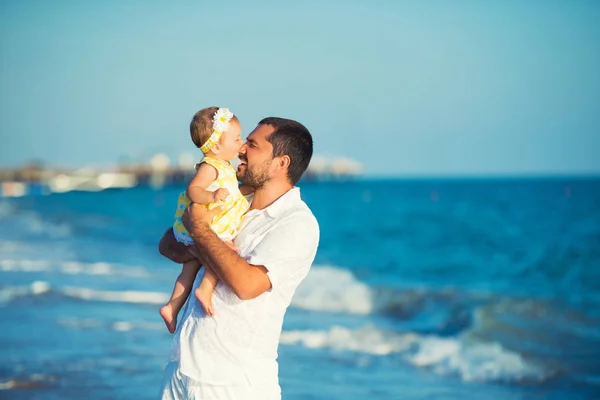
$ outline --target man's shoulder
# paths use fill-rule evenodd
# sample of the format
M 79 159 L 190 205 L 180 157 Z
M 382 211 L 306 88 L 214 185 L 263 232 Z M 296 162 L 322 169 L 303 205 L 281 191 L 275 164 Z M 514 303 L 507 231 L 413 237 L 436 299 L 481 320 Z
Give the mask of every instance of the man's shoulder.
M 281 213 L 279 216 L 278 226 L 280 224 L 284 225 L 291 224 L 301 224 L 306 226 L 311 229 L 315 229 L 318 233 L 319 228 L 318 221 L 307 204 L 302 199 L 298 199 L 292 203 L 294 204 L 289 204 Z
M 269 235 L 277 242 L 277 253 L 285 252 L 286 257 L 297 257 L 311 264 L 318 246 L 320 238 L 320 230 L 317 220 L 308 206 L 305 202 L 299 199 L 279 213 L 267 235 Z

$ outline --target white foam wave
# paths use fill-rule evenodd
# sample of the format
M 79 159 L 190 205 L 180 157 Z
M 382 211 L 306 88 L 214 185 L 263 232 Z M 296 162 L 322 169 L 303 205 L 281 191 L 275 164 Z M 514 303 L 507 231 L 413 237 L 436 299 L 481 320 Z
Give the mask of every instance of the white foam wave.
M 15 380 L 10 380 L 6 381 L 0 382 L 0 390 L 7 390 L 15 388 L 17 385 L 17 381 Z
M 118 321 L 110 322 L 104 321 L 94 318 L 82 318 L 64 317 L 58 319 L 57 322 L 63 326 L 72 329 L 93 329 L 104 328 L 111 329 L 115 331 L 126 332 L 136 330 L 159 330 L 166 329 L 164 323 L 140 321 Z
M 39 213 L 31 211 L 24 211 L 18 215 L 19 221 L 19 225 L 29 233 L 35 235 L 47 235 L 51 238 L 64 238 L 71 235 L 72 231 L 71 227 L 65 223 L 56 223 L 45 220 Z
M 407 349 L 418 340 L 418 336 L 414 334 L 396 335 L 392 335 L 369 326 L 361 329 L 353 330 L 339 326 L 335 326 L 328 330 L 285 331 L 281 333 L 280 343 L 285 344 L 300 344 L 309 348 L 331 348 L 337 350 L 351 351 L 376 355 L 387 355 L 393 353 L 397 353 Z
M 297 290 L 292 301 L 292 306 L 299 308 L 310 310 L 333 312 L 342 312 L 363 315 L 370 314 L 373 310 L 373 297 L 370 288 L 365 284 L 357 280 L 350 271 L 329 266 L 314 266 Z
M 414 365 L 420 367 L 431 367 L 436 373 L 444 374 L 457 373 L 466 381 L 543 381 L 548 377 L 548 373 L 538 366 L 525 360 L 520 354 L 507 350 L 498 343 L 475 343 L 459 339 L 431 337 L 426 337 L 421 339 L 415 353 L 407 356 L 407 360 Z
M 68 328 L 75 329 L 82 329 L 95 328 L 99 327 L 103 325 L 101 321 L 95 318 L 82 318 L 66 317 L 62 317 L 57 320 L 58 324 Z
M 0 254 L 6 255 L 15 253 L 18 251 L 23 249 L 24 247 L 22 242 L 6 240 L 2 240 L 4 241 L 0 241 Z
M 165 304 L 169 298 L 168 294 L 160 292 L 124 291 L 104 291 L 78 287 L 67 287 L 60 289 L 61 293 L 67 296 L 83 300 L 95 301 L 112 302 L 139 304 L 149 304 L 156 305 Z
M 0 304 L 9 302 L 17 298 L 21 297 L 25 297 L 31 295 L 39 295 L 47 292 L 50 290 L 50 286 L 46 282 L 40 281 L 34 281 L 31 285 L 25 286 L 18 286 L 16 287 L 12 286 L 0 287 Z
M 15 233 L 36 236 L 43 235 L 50 238 L 64 238 L 72 235 L 72 228 L 68 223 L 48 220 L 44 215 L 36 211 L 21 209 L 7 202 L 0 202 L 0 219 L 3 223 L 3 225 L 10 226 L 12 233 Z
M 39 389 L 43 387 L 53 383 L 56 381 L 56 377 L 48 375 L 40 374 L 33 374 L 27 378 L 15 378 L 3 381 L 0 381 L 0 390 L 25 389 Z
M 124 332 L 134 330 L 162 330 L 166 329 L 164 323 L 151 322 L 139 321 L 118 321 L 112 324 L 112 329 L 118 331 Z
M 9 272 L 45 272 L 51 270 L 51 263 L 47 261 L 39 260 L 19 260 L 5 259 L 0 261 L 0 271 Z
M 49 261 L 43 260 L 15 259 L 5 259 L 0 261 L 0 271 L 9 272 L 46 272 L 59 273 L 71 275 L 77 275 L 81 274 L 88 275 L 112 275 L 139 278 L 144 278 L 149 276 L 148 272 L 142 267 L 132 266 L 134 267 L 113 264 L 104 262 L 89 263 L 85 263 L 74 261 L 66 261 L 55 263 Z
M 42 281 L 36 281 L 30 285 L 17 287 L 9 286 L 0 288 L 0 303 L 7 303 L 19 297 L 31 296 L 35 296 L 50 292 L 55 292 L 65 296 L 81 300 L 91 301 L 114 302 L 137 304 L 142 304 L 159 305 L 164 304 L 168 301 L 169 297 L 168 293 L 158 292 L 130 291 L 106 291 L 80 287 L 66 287 L 52 288 L 49 283 Z
M 542 381 L 548 378 L 550 373 L 539 366 L 524 359 L 520 354 L 507 350 L 497 343 L 472 342 L 462 338 L 444 338 L 433 336 L 424 336 L 413 333 L 395 333 L 385 332 L 373 327 L 369 327 L 353 330 L 343 327 L 335 326 L 328 330 L 320 331 L 311 330 L 303 331 L 283 331 L 280 343 L 290 345 L 300 345 L 310 348 L 327 348 L 376 355 L 390 355 L 395 354 L 416 367 L 427 368 L 439 374 L 457 374 L 465 381 L 498 381 L 502 382 L 521 381 Z

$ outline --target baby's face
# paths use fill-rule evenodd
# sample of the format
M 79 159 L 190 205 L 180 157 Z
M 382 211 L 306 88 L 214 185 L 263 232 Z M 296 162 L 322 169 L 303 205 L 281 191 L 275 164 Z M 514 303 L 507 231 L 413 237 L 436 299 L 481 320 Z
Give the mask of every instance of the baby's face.
M 244 142 L 241 136 L 241 127 L 239 123 L 235 121 L 231 121 L 227 130 L 224 131 L 221 137 L 219 144 L 220 149 L 219 154 L 222 158 L 226 160 L 230 160 L 234 159 L 238 157 L 239 151 Z

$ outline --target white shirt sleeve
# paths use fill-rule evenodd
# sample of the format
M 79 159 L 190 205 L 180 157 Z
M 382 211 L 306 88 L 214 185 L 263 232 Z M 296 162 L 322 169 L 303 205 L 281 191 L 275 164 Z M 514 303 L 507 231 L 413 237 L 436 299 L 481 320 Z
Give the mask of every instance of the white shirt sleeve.
M 263 265 L 268 271 L 268 276 L 271 282 L 272 290 L 291 283 L 295 286 L 306 276 L 315 257 L 319 239 L 319 230 L 317 222 L 312 215 L 299 215 L 284 221 L 266 234 L 260 243 L 248 257 L 247 262 L 253 265 Z

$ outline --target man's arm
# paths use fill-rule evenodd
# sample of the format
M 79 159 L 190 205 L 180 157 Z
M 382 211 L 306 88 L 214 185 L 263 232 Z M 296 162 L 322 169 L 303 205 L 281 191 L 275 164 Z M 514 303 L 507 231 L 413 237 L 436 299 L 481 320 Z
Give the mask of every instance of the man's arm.
M 271 283 L 265 267 L 261 265 L 250 265 L 244 259 L 240 257 L 221 240 L 210 228 L 209 224 L 213 216 L 222 210 L 218 208 L 208 211 L 203 207 L 192 203 L 183 215 L 183 222 L 194 241 L 198 250 L 201 254 L 205 265 L 209 266 L 220 279 L 242 300 L 253 299 L 271 288 Z
M 185 263 L 196 258 L 188 251 L 188 247 L 182 243 L 179 242 L 175 239 L 172 228 L 169 228 L 164 234 L 159 243 L 159 250 L 160 254 L 169 259 L 177 263 Z

